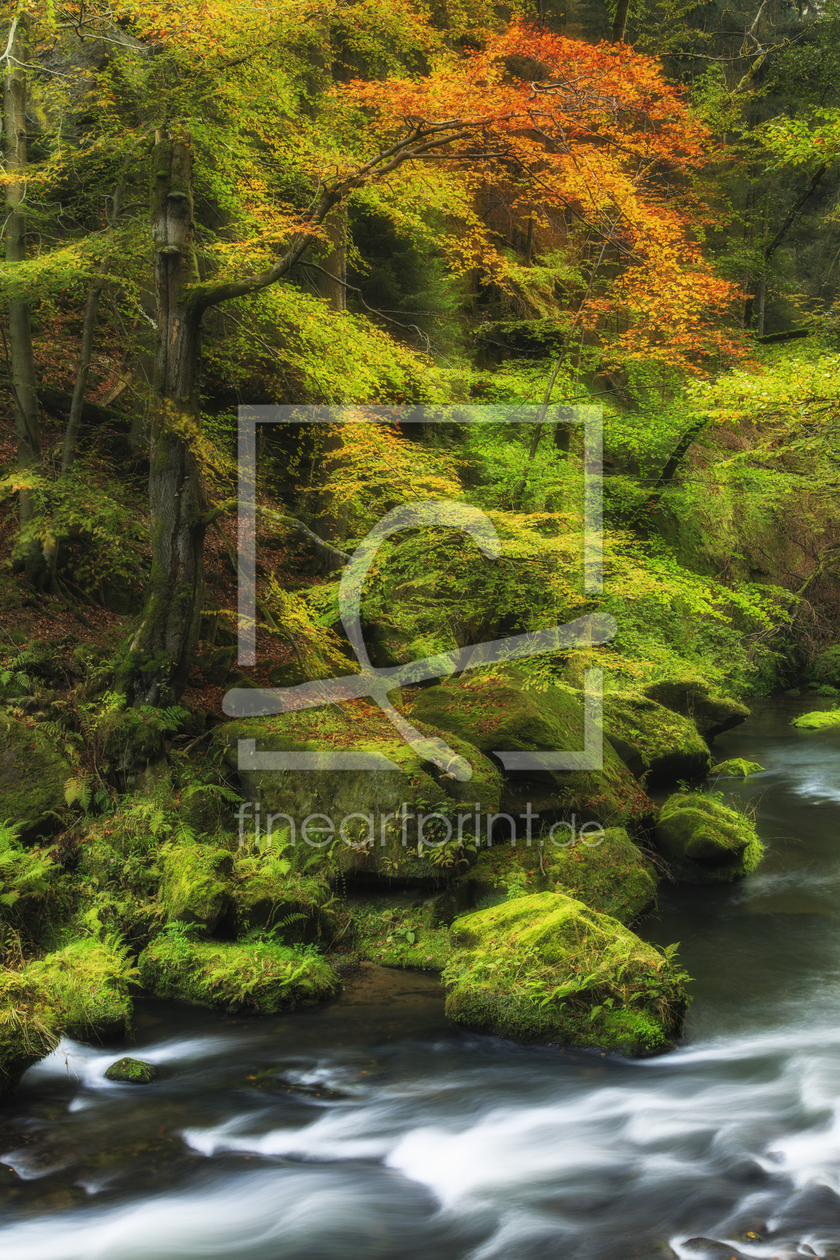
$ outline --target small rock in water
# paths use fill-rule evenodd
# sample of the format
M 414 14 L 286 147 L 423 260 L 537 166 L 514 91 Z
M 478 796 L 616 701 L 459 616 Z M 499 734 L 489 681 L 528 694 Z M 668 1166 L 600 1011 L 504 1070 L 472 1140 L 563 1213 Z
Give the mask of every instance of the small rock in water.
M 157 1076 L 157 1070 L 154 1065 L 129 1057 L 124 1057 L 108 1067 L 105 1073 L 105 1078 L 111 1081 L 138 1083 L 150 1083 Z

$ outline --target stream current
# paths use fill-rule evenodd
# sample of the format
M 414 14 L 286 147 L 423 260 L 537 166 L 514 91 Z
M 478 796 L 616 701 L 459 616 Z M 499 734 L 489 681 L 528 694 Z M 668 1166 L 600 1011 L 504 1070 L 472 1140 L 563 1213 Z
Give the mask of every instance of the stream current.
M 658 916 L 643 923 L 640 933 L 659 943 L 681 941 L 680 958 L 695 980 L 683 1045 L 667 1056 L 643 1061 L 515 1044 L 462 1031 L 447 1024 L 434 977 L 365 968 L 337 1004 L 277 1018 L 245 1019 L 154 1001 L 136 1003 L 136 1039 L 123 1047 L 89 1048 L 70 1041 L 28 1073 L 14 1101 L 0 1113 L 0 1256 L 7 1260 L 359 1260 L 363 1257 L 415 1260 L 647 1260 L 840 1255 L 840 731 L 795 731 L 789 719 L 820 701 L 788 698 L 755 703 L 751 720 L 716 741 L 715 756 L 756 759 L 766 771 L 745 781 L 719 780 L 727 800 L 754 806 L 768 854 L 745 882 L 720 888 L 662 887 Z M 159 1065 L 160 1077 L 150 1086 L 110 1084 L 104 1069 L 125 1051 Z

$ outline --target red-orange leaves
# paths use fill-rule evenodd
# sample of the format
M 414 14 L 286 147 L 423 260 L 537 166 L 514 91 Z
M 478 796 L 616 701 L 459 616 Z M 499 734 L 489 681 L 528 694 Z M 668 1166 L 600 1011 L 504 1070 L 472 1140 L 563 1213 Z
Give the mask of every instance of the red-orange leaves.
M 442 56 L 426 77 L 351 84 L 341 92 L 374 113 L 373 133 L 382 146 L 412 131 L 450 122 L 460 126 L 413 165 L 416 171 L 444 168 L 459 180 L 462 198 L 475 212 L 464 218 L 464 239 L 453 243 L 452 253 L 460 266 L 482 266 L 500 286 L 521 290 L 523 265 L 509 248 L 527 236 L 537 255 L 561 252 L 585 279 L 585 293 L 578 295 L 573 322 L 592 333 L 609 325 L 611 357 L 654 357 L 694 371 L 710 358 L 738 353 L 738 336 L 721 331 L 739 292 L 713 274 L 692 234 L 692 223 L 702 223 L 709 213 L 696 194 L 692 175 L 703 165 L 712 142 L 708 130 L 687 111 L 681 90 L 666 82 L 658 62 L 626 45 L 591 45 L 543 32 L 517 21 L 502 34 L 490 38 L 482 51 Z M 486 208 L 494 198 L 504 204 L 506 224 Z

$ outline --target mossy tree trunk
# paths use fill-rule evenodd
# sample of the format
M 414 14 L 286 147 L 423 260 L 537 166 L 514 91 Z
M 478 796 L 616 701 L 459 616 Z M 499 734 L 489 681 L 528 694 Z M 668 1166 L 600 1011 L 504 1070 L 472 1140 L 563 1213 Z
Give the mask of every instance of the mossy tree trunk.
M 195 253 L 191 177 L 192 154 L 189 138 L 174 140 L 158 132 L 152 157 L 151 212 L 158 332 L 155 384 L 156 397 L 151 429 L 149 494 L 153 552 L 150 584 L 143 619 L 131 645 L 126 686 L 134 703 L 166 705 L 184 691 L 197 644 L 203 596 L 203 548 L 207 505 L 195 445 L 199 433 L 198 378 L 202 307 L 197 299 L 199 277 Z
M 7 181 L 5 191 L 5 261 L 12 265 L 26 261 L 26 220 L 23 211 L 26 194 L 27 141 L 26 124 L 28 39 L 29 18 L 24 13 L 13 20 L 2 68 L 5 73 L 3 98 L 4 116 L 4 164 Z M 9 364 L 13 396 L 18 463 L 20 470 L 34 470 L 40 463 L 39 408 L 31 331 L 30 306 L 27 297 L 13 291 L 9 300 Z M 24 569 L 31 586 L 40 587 L 43 579 L 44 565 L 39 539 L 33 535 L 35 504 L 31 491 L 22 488 L 19 494 L 21 539 L 14 556 L 15 569 Z
M 203 598 L 203 541 L 208 522 L 217 514 L 207 505 L 196 450 L 199 428 L 198 394 L 201 320 L 206 309 L 256 293 L 286 278 L 307 252 L 321 243 L 319 229 L 332 211 L 346 201 L 351 192 L 430 152 L 466 138 L 471 133 L 456 120 L 435 124 L 419 124 L 410 134 L 353 171 L 325 187 L 282 256 L 261 273 L 221 282 L 200 282 L 194 243 L 191 141 L 157 133 L 152 159 L 151 227 L 154 247 L 158 342 L 155 378 L 156 404 L 152 423 L 150 461 L 150 505 L 152 540 L 152 569 L 145 610 L 117 679 L 132 703 L 164 706 L 175 702 L 185 689 L 197 643 Z

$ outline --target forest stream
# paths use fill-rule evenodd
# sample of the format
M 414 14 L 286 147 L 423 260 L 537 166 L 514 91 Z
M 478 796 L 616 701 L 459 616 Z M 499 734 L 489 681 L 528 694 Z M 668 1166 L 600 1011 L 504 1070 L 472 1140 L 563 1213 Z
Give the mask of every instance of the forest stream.
M 681 940 L 680 958 L 696 982 L 683 1043 L 672 1054 L 636 1062 L 587 1052 L 525 1047 L 456 1029 L 444 1020 L 442 991 L 429 975 L 362 968 L 338 1003 L 283 1017 L 246 1019 L 154 1000 L 137 1002 L 132 1052 L 160 1067 L 152 1085 L 110 1084 L 103 1075 L 120 1048 L 95 1049 L 68 1041 L 26 1075 L 0 1126 L 3 1260 L 168 1260 L 236 1256 L 244 1260 L 391 1257 L 479 1260 L 689 1258 L 840 1256 L 840 846 L 840 731 L 795 731 L 790 718 L 814 706 L 813 697 L 753 701 L 753 717 L 715 743 L 715 755 L 758 760 L 765 772 L 747 780 L 721 779 L 725 800 L 754 804 L 767 853 L 758 870 L 741 883 L 715 887 L 662 886 L 658 916 L 642 923 L 641 934 L 662 943 Z

